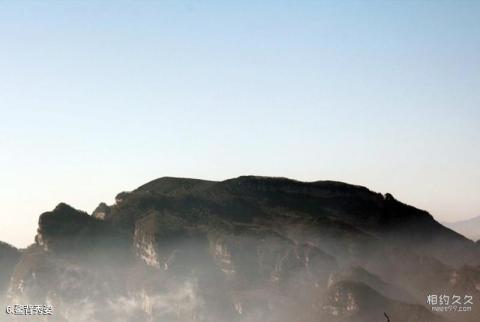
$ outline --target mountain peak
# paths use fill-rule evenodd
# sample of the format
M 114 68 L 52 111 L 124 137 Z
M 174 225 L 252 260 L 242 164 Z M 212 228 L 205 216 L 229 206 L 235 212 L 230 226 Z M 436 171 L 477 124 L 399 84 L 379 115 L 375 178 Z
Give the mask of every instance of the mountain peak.
M 155 192 L 165 194 L 178 194 L 191 192 L 192 190 L 199 189 L 210 186 L 216 182 L 213 181 L 198 179 L 165 176 L 151 181 L 141 186 L 134 190 L 134 192 Z
M 61 202 L 54 208 L 53 212 L 60 213 L 70 214 L 74 214 L 78 212 L 79 211 L 75 209 L 71 206 L 63 202 Z

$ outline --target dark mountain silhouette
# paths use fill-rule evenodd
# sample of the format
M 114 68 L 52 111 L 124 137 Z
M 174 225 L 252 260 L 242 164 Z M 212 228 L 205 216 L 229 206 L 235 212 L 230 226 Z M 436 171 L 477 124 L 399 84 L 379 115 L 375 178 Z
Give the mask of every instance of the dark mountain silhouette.
M 8 262 L 14 268 L 6 298 L 7 302 L 27 300 L 54 303 L 58 313 L 55 321 L 168 321 L 319 321 L 384 321 L 386 311 L 392 321 L 475 321 L 476 311 L 460 314 L 435 314 L 424 304 L 428 295 L 443 292 L 480 296 L 480 250 L 477 244 L 441 225 L 428 213 L 397 201 L 393 196 L 373 192 L 364 187 L 329 181 L 303 182 L 282 178 L 246 176 L 218 182 L 193 179 L 164 177 L 150 182 L 132 191 L 118 194 L 114 205 L 100 204 L 91 215 L 63 204 L 40 216 L 36 244 L 23 251 L 19 260 L 13 256 Z

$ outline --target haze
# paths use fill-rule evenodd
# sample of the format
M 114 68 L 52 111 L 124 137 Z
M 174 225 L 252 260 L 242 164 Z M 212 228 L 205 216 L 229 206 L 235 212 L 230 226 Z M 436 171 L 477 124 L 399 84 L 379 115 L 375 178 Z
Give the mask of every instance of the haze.
M 427 210 L 441 221 L 461 220 L 480 214 L 480 130 L 480 3 L 471 1 L 411 2 L 277 2 L 249 3 L 104 1 L 100 2 L 13 1 L 0 4 L 0 240 L 22 247 L 32 243 L 38 216 L 62 201 L 89 212 L 101 201 L 112 203 L 115 195 L 161 176 L 177 176 L 211 179 L 224 179 L 246 174 L 284 176 L 307 181 L 330 179 L 363 185 L 375 191 L 392 193 L 397 199 Z

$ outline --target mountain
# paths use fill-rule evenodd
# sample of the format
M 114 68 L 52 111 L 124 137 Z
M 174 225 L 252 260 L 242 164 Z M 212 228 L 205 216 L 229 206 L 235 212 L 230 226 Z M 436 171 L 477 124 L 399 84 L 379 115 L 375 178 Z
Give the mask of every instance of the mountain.
M 402 203 L 389 194 L 375 193 L 364 187 L 331 181 L 302 182 L 283 178 L 245 176 L 223 181 L 165 177 L 149 182 L 132 191 L 119 193 L 113 206 L 101 202 L 91 215 L 62 203 L 53 210 L 40 215 L 36 243 L 6 261 L 12 268 L 5 303 L 53 303 L 56 314 L 47 321 L 91 322 L 207 321 L 344 322 L 385 321 L 384 312 L 394 321 L 437 322 L 441 321 L 474 322 L 479 313 L 475 306 L 469 313 L 436 313 L 426 303 L 427 295 L 444 293 L 480 296 L 480 249 L 477 244 L 441 225 L 427 212 Z
M 456 222 L 444 223 L 445 226 L 475 241 L 480 240 L 480 216 L 478 216 L 467 220 L 459 221 Z
M 14 247 L 3 242 L 0 242 L 0 298 L 4 295 L 7 290 L 9 282 L 15 266 L 18 262 L 20 257 L 20 252 Z

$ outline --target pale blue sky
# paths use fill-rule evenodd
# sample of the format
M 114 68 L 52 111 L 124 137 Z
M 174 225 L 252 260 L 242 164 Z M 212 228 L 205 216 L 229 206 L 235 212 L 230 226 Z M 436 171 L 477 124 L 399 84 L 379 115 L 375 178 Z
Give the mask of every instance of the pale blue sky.
M 331 1 L 237 1 L 140 2 L 136 1 L 0 1 L 0 218 L 0 239 L 23 247 L 33 241 L 38 215 L 63 201 L 90 212 L 101 201 L 112 203 L 116 193 L 130 189 L 162 175 L 222 179 L 247 174 L 285 176 L 303 180 L 331 179 L 364 185 L 375 191 L 393 193 L 398 199 L 425 209 L 441 220 L 465 219 L 480 213 L 480 1 Z

